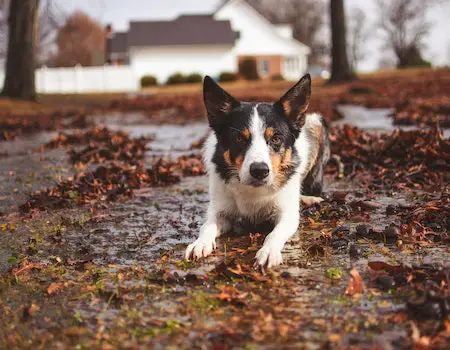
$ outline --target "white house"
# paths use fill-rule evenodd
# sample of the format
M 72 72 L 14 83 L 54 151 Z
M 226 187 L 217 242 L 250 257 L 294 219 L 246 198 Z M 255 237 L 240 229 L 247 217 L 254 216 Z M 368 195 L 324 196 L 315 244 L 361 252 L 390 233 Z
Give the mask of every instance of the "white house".
M 256 58 L 260 75 L 264 79 L 276 75 L 281 75 L 288 80 L 296 80 L 306 71 L 309 48 L 293 38 L 292 26 L 272 24 L 256 10 L 244 0 L 229 0 L 219 7 L 215 13 L 208 15 L 183 15 L 171 21 L 160 21 L 130 22 L 128 32 L 115 33 L 111 32 L 107 45 L 107 56 L 110 62 L 126 64 L 130 64 L 137 79 L 145 75 L 155 75 L 160 82 L 165 82 L 170 74 L 177 72 L 188 73 L 199 73 L 216 77 L 223 71 L 237 72 L 239 63 L 243 58 L 251 57 Z

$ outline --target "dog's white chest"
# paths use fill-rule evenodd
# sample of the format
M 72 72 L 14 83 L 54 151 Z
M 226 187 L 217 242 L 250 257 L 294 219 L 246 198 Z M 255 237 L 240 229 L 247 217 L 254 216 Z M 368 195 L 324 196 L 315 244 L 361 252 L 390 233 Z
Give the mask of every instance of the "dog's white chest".
M 228 190 L 230 191 L 230 196 L 233 198 L 236 214 L 252 219 L 264 218 L 265 217 L 272 216 L 277 210 L 277 194 L 269 194 L 262 190 L 261 191 L 255 190 L 247 191 L 239 186 L 235 187 L 231 186 Z

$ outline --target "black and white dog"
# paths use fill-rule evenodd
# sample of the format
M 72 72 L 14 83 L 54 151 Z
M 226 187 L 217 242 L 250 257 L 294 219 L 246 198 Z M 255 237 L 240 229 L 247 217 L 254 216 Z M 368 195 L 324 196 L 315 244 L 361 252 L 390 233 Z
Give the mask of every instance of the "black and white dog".
M 321 116 L 317 114 L 306 115 L 311 93 L 311 76 L 306 75 L 275 103 L 261 103 L 239 102 L 207 76 L 204 80 L 204 100 L 210 125 L 212 132 L 204 145 L 204 159 L 209 176 L 209 187 L 210 201 L 205 222 L 196 241 L 188 246 L 185 255 L 186 259 L 206 257 L 216 248 L 216 237 L 231 230 L 233 223 L 239 218 L 245 218 L 255 224 L 270 219 L 275 227 L 267 236 L 262 247 L 256 254 L 256 263 L 263 267 L 272 267 L 282 263 L 282 250 L 286 242 L 297 230 L 299 223 L 300 197 L 303 183 L 303 192 L 317 196 L 322 192 L 323 168 L 329 157 L 329 141 L 327 128 Z M 304 202 L 311 204 L 323 200 L 318 197 L 304 197 Z

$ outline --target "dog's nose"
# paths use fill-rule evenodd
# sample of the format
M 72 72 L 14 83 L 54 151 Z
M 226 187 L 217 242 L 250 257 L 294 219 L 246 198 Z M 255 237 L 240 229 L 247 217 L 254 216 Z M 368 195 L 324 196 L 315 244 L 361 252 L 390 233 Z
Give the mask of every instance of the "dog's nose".
M 262 180 L 266 178 L 269 174 L 269 168 L 267 164 L 263 162 L 256 162 L 251 164 L 250 169 L 250 173 L 252 177 L 258 180 Z

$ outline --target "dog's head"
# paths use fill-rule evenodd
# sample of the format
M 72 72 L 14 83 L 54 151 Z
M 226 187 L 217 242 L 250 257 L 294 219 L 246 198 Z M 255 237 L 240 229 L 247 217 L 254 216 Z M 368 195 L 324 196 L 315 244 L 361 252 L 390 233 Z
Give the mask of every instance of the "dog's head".
M 279 188 L 283 186 L 295 172 L 299 164 L 299 157 L 294 144 L 299 135 L 301 122 L 308 107 L 311 91 L 311 79 L 308 73 L 277 101 L 273 103 L 261 103 L 241 102 L 237 100 L 218 85 L 208 76 L 204 78 L 204 100 L 210 125 L 217 137 L 216 149 L 212 160 L 216 165 L 216 169 L 225 181 L 231 181 L 254 187 L 264 187 Z

